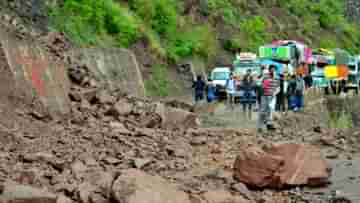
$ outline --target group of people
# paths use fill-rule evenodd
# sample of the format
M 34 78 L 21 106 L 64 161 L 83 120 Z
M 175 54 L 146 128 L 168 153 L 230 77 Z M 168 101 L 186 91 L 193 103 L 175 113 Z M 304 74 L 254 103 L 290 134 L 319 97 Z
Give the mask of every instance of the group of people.
M 292 75 L 287 74 L 286 72 L 282 74 L 276 74 L 274 65 L 266 66 L 261 66 L 260 74 L 254 78 L 251 69 L 247 70 L 245 75 L 238 81 L 231 72 L 229 79 L 226 82 L 225 89 L 226 87 L 227 100 L 228 106 L 233 110 L 235 102 L 235 97 L 239 97 L 239 102 L 242 106 L 242 109 L 248 119 L 252 119 L 252 111 L 259 111 L 258 122 L 257 128 L 261 132 L 265 127 L 268 129 L 274 129 L 272 122 L 273 112 L 278 111 L 282 112 L 290 110 L 291 111 L 301 111 L 304 107 L 304 95 L 305 89 L 311 85 L 306 78 L 300 74 Z M 216 91 L 216 87 L 211 84 L 211 79 L 207 84 L 199 75 L 193 86 L 195 89 L 195 102 L 203 100 L 205 91 L 208 103 L 217 100 Z

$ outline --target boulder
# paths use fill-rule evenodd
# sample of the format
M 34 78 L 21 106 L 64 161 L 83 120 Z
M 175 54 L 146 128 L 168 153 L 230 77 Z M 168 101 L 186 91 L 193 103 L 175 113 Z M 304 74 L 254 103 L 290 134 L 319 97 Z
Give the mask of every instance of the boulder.
M 191 203 L 187 194 L 183 192 L 178 190 L 173 186 L 162 178 L 161 177 L 153 176 L 147 174 L 139 170 L 135 169 L 130 169 L 122 172 L 122 173 L 116 180 L 113 185 L 112 189 L 112 193 L 113 197 L 117 202 L 126 203 L 187 203 Z
M 57 203 L 57 196 L 45 190 L 43 190 L 29 186 L 17 184 L 17 183 L 10 181 L 6 181 L 8 182 L 3 183 L 1 187 L 0 194 L 0 202 L 3 203 L 13 203 L 17 202 L 26 203 Z
M 286 187 L 307 185 L 310 186 L 321 186 L 327 184 L 331 174 L 331 170 L 328 164 L 321 156 L 320 150 L 314 146 L 310 145 L 296 144 L 281 144 L 279 145 L 275 145 L 265 151 L 258 149 L 249 149 L 237 157 L 234 166 L 234 178 L 239 181 L 244 183 L 251 187 L 262 188 L 273 188 L 280 189 Z
M 196 128 L 200 126 L 200 121 L 198 117 L 195 113 L 190 112 L 180 109 L 169 107 L 167 107 L 165 113 L 165 118 L 163 121 L 163 127 L 169 129 L 178 128 L 182 128 L 186 129 L 191 128 Z

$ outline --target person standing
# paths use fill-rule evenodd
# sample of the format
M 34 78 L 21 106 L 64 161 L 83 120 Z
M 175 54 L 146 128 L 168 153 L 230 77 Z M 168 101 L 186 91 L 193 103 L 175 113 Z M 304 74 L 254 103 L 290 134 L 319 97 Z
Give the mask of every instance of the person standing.
M 272 107 L 272 103 L 274 100 L 275 96 L 279 91 L 279 81 L 275 79 L 275 66 L 271 65 L 269 68 L 269 73 L 264 75 L 264 78 L 262 84 L 264 92 L 264 93 L 261 99 L 262 101 L 261 109 L 258 120 L 257 128 L 259 132 L 261 132 L 264 126 L 265 124 L 267 128 L 269 130 L 274 130 L 274 127 L 272 121 L 272 115 L 273 111 Z
M 296 80 L 296 91 L 295 89 L 296 104 L 295 111 L 301 111 L 304 107 L 304 99 L 305 83 L 301 75 L 297 75 Z
M 206 85 L 207 89 L 207 99 L 208 103 L 210 103 L 216 100 L 216 96 L 215 95 L 216 89 L 210 78 L 208 81 L 207 87 Z
M 296 106 L 296 76 L 292 74 L 289 80 L 287 90 L 288 106 L 288 110 L 292 110 L 291 111 L 295 110 Z
M 234 109 L 234 98 L 236 85 L 235 82 L 236 82 L 234 78 L 233 73 L 232 74 L 231 72 L 230 77 L 226 82 L 226 86 L 225 84 L 226 89 L 227 97 L 228 104 L 231 109 Z
M 256 105 L 256 85 L 251 74 L 251 69 L 248 69 L 246 74 L 241 82 L 240 87 L 240 93 L 241 91 L 240 99 L 240 103 L 241 103 L 243 108 L 243 112 L 245 113 L 247 119 L 251 120 L 252 118 L 252 107 L 255 103 Z
M 276 96 L 276 111 L 285 112 L 285 91 L 286 93 L 285 88 L 285 78 L 284 74 L 280 74 L 279 83 L 280 87 L 280 91 L 279 92 Z
M 194 88 L 195 92 L 195 103 L 199 103 L 198 102 L 203 100 L 204 96 L 204 92 L 206 85 L 201 75 L 198 75 L 196 81 L 195 80 L 192 87 Z
M 257 78 L 256 81 L 256 90 L 257 104 L 257 108 L 256 108 L 258 112 L 260 111 L 261 107 L 261 98 L 263 95 L 263 91 L 262 82 L 264 78 L 264 71 L 266 67 L 264 66 L 266 65 L 261 65 L 260 72 L 260 73 Z

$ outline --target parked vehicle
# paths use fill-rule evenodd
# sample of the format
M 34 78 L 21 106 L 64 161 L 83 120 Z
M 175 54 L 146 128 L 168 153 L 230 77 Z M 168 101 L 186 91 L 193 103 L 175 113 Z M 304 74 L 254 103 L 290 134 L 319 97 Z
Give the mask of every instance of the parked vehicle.
M 261 59 L 268 59 L 276 61 L 285 64 L 289 64 L 293 67 L 302 69 L 308 66 L 299 66 L 302 64 L 312 64 L 312 50 L 304 44 L 296 41 L 290 40 L 279 40 L 273 42 L 270 44 L 259 47 L 259 55 Z M 307 70 L 302 70 L 301 72 L 307 73 Z
M 226 95 L 226 82 L 229 78 L 230 77 L 231 69 L 228 67 L 217 67 L 213 69 L 210 75 L 213 85 L 215 85 L 216 91 L 216 96 L 221 97 L 227 96 Z
M 352 58 L 351 56 L 349 63 L 348 62 L 349 74 L 348 79 L 346 85 L 346 91 L 351 90 L 355 90 L 356 94 L 358 94 L 360 86 L 360 69 L 359 71 L 360 65 L 360 56 L 353 56 Z
M 235 101 L 239 101 L 241 96 L 243 93 L 241 87 L 241 83 L 243 78 L 248 70 L 251 70 L 251 74 L 254 78 L 258 75 L 260 74 L 261 65 L 259 60 L 257 59 L 257 55 L 253 53 L 249 53 L 245 52 L 237 55 L 236 58 L 233 63 L 233 72 L 236 79 L 236 86 Z
M 329 65 L 335 64 L 335 58 L 334 53 L 329 50 L 323 49 L 317 49 L 319 50 L 314 50 L 313 55 L 313 62 L 310 66 L 311 71 L 311 75 L 313 79 L 313 85 L 314 87 L 324 89 L 325 92 L 328 93 L 328 89 L 330 86 L 330 80 L 328 80 L 325 76 L 325 67 Z

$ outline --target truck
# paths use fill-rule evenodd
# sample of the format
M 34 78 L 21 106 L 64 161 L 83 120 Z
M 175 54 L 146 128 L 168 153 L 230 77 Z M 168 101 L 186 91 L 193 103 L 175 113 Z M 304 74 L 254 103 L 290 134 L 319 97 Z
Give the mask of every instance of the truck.
M 241 89 L 241 81 L 246 74 L 247 70 L 251 70 L 251 74 L 254 78 L 259 75 L 260 75 L 261 68 L 261 64 L 257 57 L 256 53 L 244 52 L 238 54 L 233 62 L 233 72 L 236 79 L 236 91 L 234 97 L 236 98 L 234 98 L 236 102 L 241 100 L 241 96 L 244 95 Z
M 320 88 L 324 89 L 326 94 L 331 93 L 328 91 L 332 90 L 333 93 L 338 94 L 342 90 L 346 92 L 349 89 L 358 89 L 358 78 L 356 74 L 358 73 L 358 65 L 355 58 L 351 57 L 349 53 L 344 50 L 340 49 L 335 49 L 329 50 L 321 48 L 313 51 L 314 64 L 312 64 L 312 74 L 314 86 Z M 353 69 L 353 71 L 350 70 Z
M 351 56 L 348 64 L 349 72 L 348 79 L 346 85 L 346 92 L 349 90 L 355 90 L 356 95 L 357 94 L 359 93 L 360 83 L 360 69 L 359 71 L 360 65 L 360 56 Z
M 308 67 L 301 64 L 312 64 L 312 50 L 306 45 L 300 42 L 292 40 L 277 40 L 269 44 L 259 47 L 259 55 L 261 59 L 266 59 L 275 61 L 284 64 L 288 66 L 294 67 L 293 72 L 288 72 L 291 74 L 296 73 L 294 72 L 300 70 L 303 74 L 307 74 L 309 70 L 302 70 Z
M 311 75 L 313 79 L 313 86 L 320 89 L 323 89 L 327 95 L 329 93 L 330 81 L 325 76 L 325 67 L 329 65 L 335 64 L 335 56 L 333 52 L 329 50 L 323 49 L 319 48 L 321 49 L 314 50 L 313 53 L 313 60 L 311 64 L 310 65 Z
M 240 53 L 233 62 L 234 74 L 236 76 L 241 77 L 245 75 L 247 70 L 251 70 L 253 76 L 254 75 L 260 74 L 260 63 L 258 59 L 257 60 L 257 55 L 253 53 L 249 53 L 245 52 L 246 53 Z

